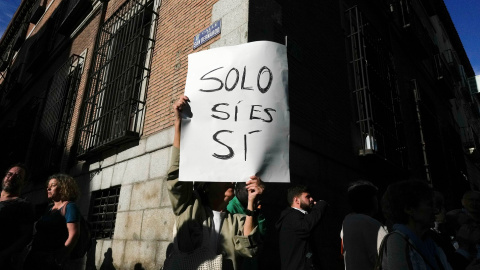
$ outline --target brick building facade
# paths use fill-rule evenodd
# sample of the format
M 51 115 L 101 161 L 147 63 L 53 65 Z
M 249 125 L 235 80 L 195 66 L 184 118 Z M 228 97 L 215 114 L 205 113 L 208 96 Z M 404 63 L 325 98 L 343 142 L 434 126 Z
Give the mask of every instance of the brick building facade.
M 186 79 L 188 54 L 206 49 L 267 39 L 287 45 L 289 68 L 289 101 L 291 113 L 290 165 L 292 182 L 311 185 L 315 197 L 327 200 L 331 205 L 326 220 L 315 234 L 317 253 L 324 269 L 341 269 L 339 234 L 342 220 L 348 210 L 345 194 L 348 183 L 359 178 L 369 179 L 384 190 L 389 183 L 407 178 L 423 179 L 439 190 L 448 193 L 447 204 L 452 207 L 458 206 L 460 194 L 468 188 L 478 189 L 480 178 L 477 135 L 480 131 L 478 102 L 467 81 L 474 73 L 442 0 L 375 0 L 282 1 L 215 0 L 195 1 L 149 0 L 24 0 L 0 41 L 0 91 L 0 141 L 3 151 L 2 168 L 19 161 L 27 163 L 32 173 L 24 195 L 37 205 L 38 213 L 46 206 L 44 184 L 47 175 L 60 171 L 73 175 L 81 186 L 82 196 L 79 202 L 82 213 L 93 224 L 97 243 L 84 263 L 90 267 L 112 264 L 117 269 L 130 269 L 140 266 L 146 269 L 157 269 L 163 264 L 166 248 L 173 238 L 173 217 L 164 185 L 173 139 L 172 103 L 183 93 Z M 284 205 L 286 184 L 268 184 L 263 207 L 267 220 L 268 231 L 260 266 L 278 269 L 277 240 L 273 225 Z M 194 50 L 193 37 L 217 20 L 222 20 L 221 34 Z

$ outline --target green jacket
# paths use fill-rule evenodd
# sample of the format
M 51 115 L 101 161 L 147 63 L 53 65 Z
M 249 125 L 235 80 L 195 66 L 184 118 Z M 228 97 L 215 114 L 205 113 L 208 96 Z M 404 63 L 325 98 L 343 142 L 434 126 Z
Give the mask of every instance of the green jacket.
M 245 214 L 245 209 L 241 203 L 236 196 L 229 202 L 228 206 L 227 204 L 227 209 L 230 213 L 235 214 Z M 259 233 L 263 236 L 265 235 L 266 231 L 265 223 L 265 218 L 263 214 L 259 214 L 257 218 L 258 228 Z
M 172 146 L 171 166 L 169 170 L 166 183 L 173 211 L 176 217 L 176 228 L 177 234 L 176 239 L 178 242 L 180 250 L 189 249 L 201 245 L 202 237 L 202 233 L 197 232 L 200 223 L 207 228 L 211 228 L 213 215 L 212 211 L 202 205 L 199 195 L 193 191 L 193 182 L 182 182 L 178 181 L 179 169 L 179 149 Z M 243 230 L 245 219 L 245 215 L 228 213 L 224 220 L 220 233 L 220 237 L 224 239 L 219 241 L 217 254 L 223 254 L 223 261 L 224 269 L 238 269 L 243 257 L 252 257 L 257 255 L 258 249 L 258 231 L 256 226 L 249 236 L 243 236 Z

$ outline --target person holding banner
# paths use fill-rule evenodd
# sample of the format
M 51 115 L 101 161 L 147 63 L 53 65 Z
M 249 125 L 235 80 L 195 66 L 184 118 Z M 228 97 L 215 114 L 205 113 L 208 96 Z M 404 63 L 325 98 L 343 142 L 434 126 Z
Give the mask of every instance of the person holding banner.
M 205 261 L 211 261 L 221 255 L 221 266 L 215 263 L 217 269 L 238 269 L 242 262 L 242 257 L 252 257 L 257 255 L 259 248 L 259 233 L 257 227 L 257 220 L 254 206 L 258 195 L 263 192 L 264 187 L 260 178 L 252 175 L 245 185 L 248 192 L 248 203 L 245 215 L 228 213 L 226 209 L 229 202 L 234 196 L 234 182 L 205 182 L 198 185 L 193 190 L 193 182 L 179 181 L 180 138 L 182 117 L 181 116 L 182 109 L 188 107 L 189 98 L 183 95 L 173 106 L 174 112 L 174 127 L 175 131 L 171 161 L 166 183 L 173 211 L 176 216 L 176 235 L 173 244 L 174 248 L 167 249 L 167 258 L 164 264 L 164 268 L 179 269 L 179 265 L 189 264 L 190 268 L 196 269 L 205 266 Z M 194 257 L 198 257 L 201 249 L 208 249 L 214 256 L 208 256 L 195 266 Z M 206 268 L 212 268 L 211 264 Z M 177 260 L 187 260 L 181 262 Z

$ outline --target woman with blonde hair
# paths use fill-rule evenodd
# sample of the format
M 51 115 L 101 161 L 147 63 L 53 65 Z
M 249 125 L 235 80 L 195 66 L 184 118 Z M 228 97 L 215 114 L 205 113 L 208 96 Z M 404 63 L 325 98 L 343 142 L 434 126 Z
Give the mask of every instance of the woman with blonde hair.
M 80 231 L 80 212 L 74 201 L 79 197 L 79 189 L 77 183 L 71 176 L 64 174 L 56 174 L 49 177 L 47 183 L 47 197 L 53 203 L 49 205 L 47 212 L 37 221 L 35 228 L 36 232 L 32 245 L 32 249 L 26 261 L 26 265 L 25 269 L 71 269 L 69 260 L 69 256 L 79 237 Z

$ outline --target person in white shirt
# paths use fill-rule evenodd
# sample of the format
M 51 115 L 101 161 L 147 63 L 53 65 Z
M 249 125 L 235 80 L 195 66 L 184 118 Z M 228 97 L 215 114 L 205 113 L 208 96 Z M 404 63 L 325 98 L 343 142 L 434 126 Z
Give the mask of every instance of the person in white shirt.
M 346 216 L 343 222 L 341 234 L 344 260 L 346 270 L 351 270 L 374 269 L 380 245 L 383 238 L 388 232 L 383 225 L 373 217 L 378 211 L 378 200 L 377 196 L 378 188 L 370 182 L 366 181 L 357 181 L 350 185 L 347 192 L 349 202 L 352 212 Z

